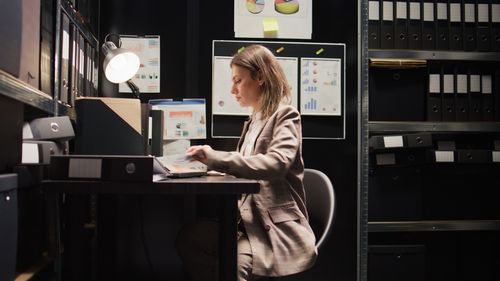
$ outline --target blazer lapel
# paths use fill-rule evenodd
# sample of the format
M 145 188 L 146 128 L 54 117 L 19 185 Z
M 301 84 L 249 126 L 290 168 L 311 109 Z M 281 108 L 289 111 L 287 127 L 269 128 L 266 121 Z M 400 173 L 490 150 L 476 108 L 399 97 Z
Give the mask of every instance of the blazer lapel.
M 244 122 L 244 124 L 242 132 L 240 137 L 238 141 L 237 147 L 237 151 L 239 152 L 241 151 L 241 147 L 243 143 L 244 139 L 245 136 L 249 128 L 249 124 L 251 123 L 251 118 L 250 118 Z

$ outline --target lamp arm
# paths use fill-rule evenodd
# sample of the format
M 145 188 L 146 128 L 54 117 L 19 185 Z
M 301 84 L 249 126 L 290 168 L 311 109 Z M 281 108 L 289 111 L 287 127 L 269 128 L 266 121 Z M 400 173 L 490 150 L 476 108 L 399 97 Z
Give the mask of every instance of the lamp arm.
M 135 97 L 139 99 L 140 98 L 140 94 L 139 87 L 130 79 L 126 81 L 126 82 L 128 86 L 131 90 L 132 92 L 135 96 Z

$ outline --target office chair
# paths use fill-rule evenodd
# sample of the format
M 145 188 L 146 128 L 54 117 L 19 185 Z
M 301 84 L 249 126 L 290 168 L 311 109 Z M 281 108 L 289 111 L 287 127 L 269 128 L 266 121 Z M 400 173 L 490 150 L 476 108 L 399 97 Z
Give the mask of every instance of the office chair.
M 335 194 L 333 185 L 328 177 L 322 172 L 318 170 L 306 168 L 304 172 L 304 184 L 306 199 L 306 207 L 308 212 L 310 224 L 316 237 L 316 247 L 319 251 L 321 247 L 327 239 L 331 231 L 334 218 L 335 204 Z M 259 280 L 270 281 L 285 281 L 289 279 L 295 280 L 294 278 L 297 274 L 289 276 L 277 277 L 270 277 Z M 298 273 L 299 276 L 302 273 Z
M 331 231 L 334 218 L 335 202 L 335 194 L 333 186 L 329 178 L 322 172 L 318 170 L 306 168 L 304 172 L 304 185 L 306 197 L 306 206 L 309 216 L 309 221 L 316 237 L 316 248 L 319 250 L 326 240 Z

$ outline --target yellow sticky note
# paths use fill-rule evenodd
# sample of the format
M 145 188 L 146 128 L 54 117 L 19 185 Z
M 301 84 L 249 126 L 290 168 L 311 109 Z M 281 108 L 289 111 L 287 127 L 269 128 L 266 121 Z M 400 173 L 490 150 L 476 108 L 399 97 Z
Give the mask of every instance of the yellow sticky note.
M 276 38 L 279 29 L 278 22 L 276 18 L 264 18 L 262 21 L 263 25 L 264 37 L 271 38 Z

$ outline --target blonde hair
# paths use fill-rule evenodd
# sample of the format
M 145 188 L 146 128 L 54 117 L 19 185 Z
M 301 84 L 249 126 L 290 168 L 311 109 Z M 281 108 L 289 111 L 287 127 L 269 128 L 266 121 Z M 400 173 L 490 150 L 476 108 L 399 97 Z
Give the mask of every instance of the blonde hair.
M 269 118 L 277 109 L 279 104 L 283 102 L 289 104 L 291 99 L 290 88 L 283 70 L 275 57 L 271 51 L 262 45 L 250 45 L 233 57 L 231 61 L 230 66 L 236 65 L 244 68 L 250 71 L 252 79 L 256 79 L 260 78 L 263 82 L 262 86 L 261 107 L 262 118 L 265 119 Z

